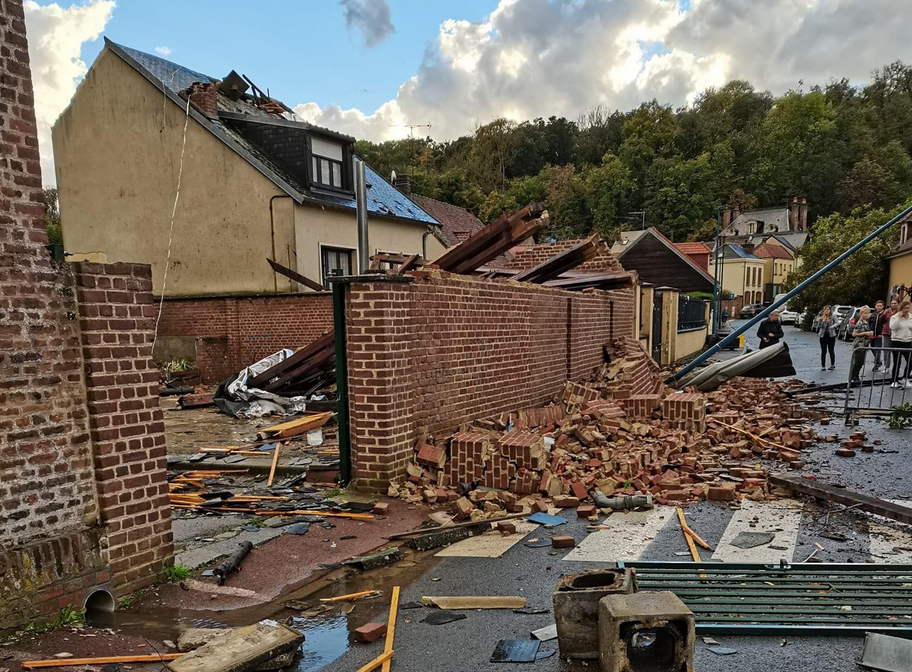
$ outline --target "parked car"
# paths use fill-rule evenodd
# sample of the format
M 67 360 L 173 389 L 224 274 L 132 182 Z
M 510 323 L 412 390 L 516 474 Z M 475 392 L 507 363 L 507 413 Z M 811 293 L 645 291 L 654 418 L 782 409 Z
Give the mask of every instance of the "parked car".
M 764 308 L 762 304 L 753 304 L 743 307 L 739 314 L 739 318 L 744 319 L 752 318 L 761 312 Z
M 851 331 L 852 328 L 855 324 L 861 309 L 854 306 L 850 308 L 845 314 L 837 329 L 837 337 L 843 340 L 848 341 L 852 340 Z
M 789 310 L 788 305 L 786 304 L 779 308 L 780 315 L 779 316 L 780 320 L 783 325 L 795 325 L 798 323 L 799 315 L 796 311 Z

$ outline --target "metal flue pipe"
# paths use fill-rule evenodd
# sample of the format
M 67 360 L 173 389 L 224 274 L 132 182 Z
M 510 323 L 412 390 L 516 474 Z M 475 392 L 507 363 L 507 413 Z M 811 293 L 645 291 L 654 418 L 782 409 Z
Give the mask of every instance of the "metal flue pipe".
M 739 336 L 764 319 L 772 312 L 787 302 L 802 291 L 870 242 L 884 233 L 894 225 L 912 214 L 912 206 L 910 206 L 858 242 L 794 288 L 739 328 L 696 358 L 666 381 L 669 385 L 674 383 L 711 357 L 722 348 L 736 340 Z
M 364 162 L 359 159 L 354 158 L 356 203 L 358 238 L 358 272 L 363 274 L 369 270 L 371 257 L 369 245 L 368 222 L 367 187 L 365 176 Z

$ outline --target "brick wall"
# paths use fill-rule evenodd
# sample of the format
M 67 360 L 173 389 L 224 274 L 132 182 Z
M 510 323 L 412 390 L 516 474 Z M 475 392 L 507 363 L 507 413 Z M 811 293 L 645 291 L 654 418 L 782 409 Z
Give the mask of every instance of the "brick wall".
M 91 436 L 94 447 L 95 476 L 98 484 L 100 519 L 108 538 L 104 555 L 110 566 L 119 593 L 129 592 L 151 584 L 173 552 L 168 497 L 166 454 L 163 419 L 158 396 L 158 371 L 151 358 L 154 318 L 151 267 L 143 264 L 97 264 L 81 262 L 73 264 L 77 286 L 82 347 L 85 361 Z
M 329 292 L 245 297 L 230 297 L 165 298 L 159 328 L 159 339 L 186 337 L 194 341 L 195 357 L 204 382 L 220 382 L 242 368 L 282 348 L 295 348 L 306 345 L 321 336 L 333 326 L 332 296 Z
M 132 375 L 148 357 L 148 345 L 127 318 L 118 324 L 119 303 L 131 314 L 135 295 L 114 291 L 94 297 L 79 289 L 85 305 L 77 305 L 77 288 L 70 268 L 52 266 L 47 250 L 42 186 L 22 0 L 0 0 L 0 596 L 0 628 L 52 615 L 65 605 L 82 606 L 84 599 L 98 588 L 111 589 L 110 554 L 120 546 L 109 533 L 137 513 L 125 511 L 131 505 L 151 492 L 117 474 L 133 500 L 120 512 L 106 499 L 110 476 L 100 472 L 95 448 L 104 445 L 104 432 L 122 432 L 121 428 L 142 426 L 134 438 L 144 444 L 150 440 L 163 455 L 163 440 L 157 425 L 133 420 L 132 414 L 161 414 L 138 385 L 124 381 L 119 391 L 127 405 L 107 410 L 98 409 L 100 375 Z M 106 314 L 111 346 L 105 355 L 83 344 L 83 339 L 101 328 L 90 321 Z M 171 532 L 166 508 L 157 518 L 157 534 L 145 527 L 134 538 L 149 536 L 142 544 L 151 547 Z M 129 588 L 128 578 L 142 557 L 132 553 L 116 575 L 121 591 Z M 143 469 L 150 481 L 164 481 L 164 460 Z M 153 552 L 162 562 L 171 549 L 160 545 Z M 145 409 L 127 407 L 140 400 Z M 151 302 L 151 284 L 143 291 Z M 87 390 L 86 376 L 93 380 Z
M 346 332 L 353 459 L 358 485 L 384 490 L 388 481 L 402 476 L 418 435 L 451 430 L 468 421 L 502 412 L 544 404 L 561 391 L 567 378 L 585 379 L 601 360 L 602 347 L 614 336 L 633 335 L 633 290 L 576 293 L 523 283 L 504 282 L 432 271 L 413 272 L 412 277 L 352 283 L 349 287 L 346 310 Z
M 47 241 L 29 62 L 21 1 L 0 0 L 0 77 L 3 81 L 0 90 L 0 549 L 5 550 L 33 540 L 81 528 L 94 522 L 97 515 L 86 404 L 74 300 L 62 284 L 45 248 Z
M 585 239 L 574 239 L 547 243 L 517 246 L 511 249 L 508 255 L 508 267 L 518 271 L 532 268 L 582 242 Z M 572 272 L 598 272 L 621 271 L 625 270 L 615 256 L 611 253 L 610 248 L 606 243 L 602 242 L 596 255 L 582 264 L 574 268 Z

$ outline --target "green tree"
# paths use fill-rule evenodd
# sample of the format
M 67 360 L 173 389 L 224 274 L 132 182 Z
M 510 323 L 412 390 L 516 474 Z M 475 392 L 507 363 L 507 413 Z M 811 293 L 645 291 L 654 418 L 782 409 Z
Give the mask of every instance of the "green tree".
M 618 216 L 626 199 L 635 186 L 629 171 L 616 155 L 609 153 L 604 156 L 601 165 L 587 167 L 581 175 L 585 193 L 585 201 L 594 229 L 608 240 L 613 239 L 618 229 Z
M 715 196 L 716 189 L 708 153 L 691 160 L 682 160 L 677 158 L 657 160 L 650 169 L 647 190 L 648 195 L 645 205 L 647 220 L 675 241 L 685 241 L 690 233 L 703 222 L 714 217 L 717 200 Z
M 512 195 L 496 191 L 490 193 L 481 204 L 479 208 L 478 216 L 481 221 L 485 223 L 490 223 L 502 215 L 517 210 L 521 205 Z
M 888 274 L 886 255 L 896 242 L 899 230 L 895 227 L 861 249 L 826 276 L 811 285 L 789 302 L 797 309 L 816 311 L 828 304 L 871 305 L 879 298 L 884 298 L 887 290 Z M 815 226 L 815 234 L 800 251 L 801 266 L 787 277 L 786 284 L 787 289 L 793 288 L 897 214 L 903 208 L 896 208 L 891 211 L 875 209 L 846 216 L 835 214 L 817 219 Z
M 46 209 L 45 220 L 49 244 L 63 244 L 58 192 L 57 187 L 45 187 L 43 190 Z

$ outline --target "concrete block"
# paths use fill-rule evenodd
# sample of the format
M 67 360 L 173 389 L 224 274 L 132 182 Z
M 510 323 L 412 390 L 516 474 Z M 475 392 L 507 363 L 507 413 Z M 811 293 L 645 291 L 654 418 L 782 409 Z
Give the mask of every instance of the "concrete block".
M 601 672 L 694 672 L 693 664 L 695 645 L 695 619 L 693 614 L 676 595 L 670 592 L 645 592 L 626 595 L 616 594 L 606 596 L 599 601 L 598 619 Z
M 634 570 L 626 569 L 595 569 L 565 576 L 561 578 L 552 594 L 552 600 L 561 658 L 584 659 L 599 659 L 598 622 L 598 605 L 600 600 L 610 594 L 629 594 L 636 591 L 636 578 Z

